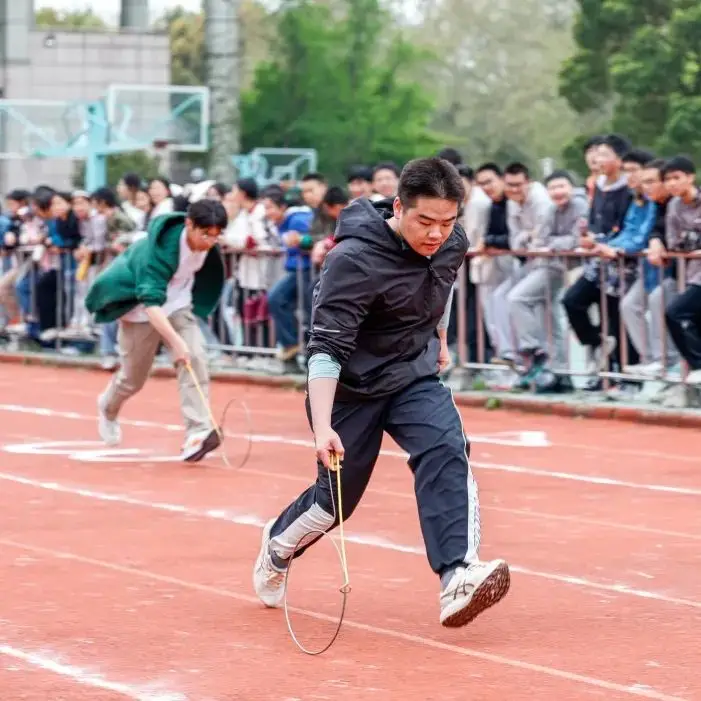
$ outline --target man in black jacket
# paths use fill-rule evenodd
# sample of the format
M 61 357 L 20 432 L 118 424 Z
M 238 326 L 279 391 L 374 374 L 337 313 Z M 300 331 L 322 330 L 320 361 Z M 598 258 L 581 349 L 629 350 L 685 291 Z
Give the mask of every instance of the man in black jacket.
M 509 569 L 505 561 L 481 562 L 478 558 L 480 532 L 477 488 L 468 463 L 469 448 L 450 390 L 438 380 L 439 367 L 449 361 L 446 338 L 453 285 L 469 245 L 464 231 L 456 222 L 465 190 L 455 166 L 438 157 L 409 162 L 402 173 L 396 198 L 374 204 L 362 197 L 342 211 L 336 233 L 336 246 L 328 253 L 315 294 L 310 338 L 307 412 L 315 437 L 318 466 L 317 482 L 264 528 L 262 547 L 253 572 L 254 587 L 261 601 L 271 608 L 281 604 L 288 561 L 338 524 L 333 502 L 338 472 L 328 472 L 333 453 L 342 458 L 343 518 L 348 518 L 359 503 L 377 460 L 385 430 L 409 455 L 409 465 L 413 472 L 420 520 L 430 566 L 441 579 L 440 622 L 449 628 L 464 625 L 505 596 L 509 587 Z

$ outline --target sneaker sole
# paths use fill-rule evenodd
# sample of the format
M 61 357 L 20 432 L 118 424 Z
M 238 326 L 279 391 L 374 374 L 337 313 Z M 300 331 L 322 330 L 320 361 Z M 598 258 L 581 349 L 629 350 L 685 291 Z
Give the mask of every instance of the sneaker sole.
M 489 576 L 477 587 L 468 603 L 463 607 L 446 617 L 441 623 L 444 627 L 455 628 L 464 626 L 473 621 L 476 617 L 502 600 L 508 592 L 510 587 L 510 572 L 507 562 L 501 562 Z
M 221 442 L 219 435 L 216 430 L 212 430 L 203 442 L 201 447 L 197 452 L 190 456 L 184 458 L 184 462 L 197 462 L 203 459 L 206 455 L 220 446 Z

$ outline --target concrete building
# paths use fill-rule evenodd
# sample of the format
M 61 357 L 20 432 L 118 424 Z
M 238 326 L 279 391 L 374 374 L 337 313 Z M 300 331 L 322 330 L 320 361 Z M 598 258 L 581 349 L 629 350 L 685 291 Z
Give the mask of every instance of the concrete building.
M 108 32 L 48 30 L 34 28 L 34 0 L 0 0 L 0 89 L 4 99 L 74 101 L 102 99 L 111 84 L 135 84 L 161 86 L 170 85 L 170 48 L 167 34 L 150 31 L 148 0 L 122 0 L 120 29 Z M 71 188 L 75 162 L 65 159 L 11 159 L 0 161 L 0 194 L 16 187 L 32 187 L 44 183 L 60 188 Z M 82 130 L 80 111 L 25 105 L 21 110 L 34 125 L 52 130 L 57 139 L 68 139 Z M 0 121 L 0 153 L 24 152 L 41 143 L 39 137 L 15 119 L 4 116 Z M 154 94 L 134 97 L 129 103 L 135 124 L 168 115 L 168 97 Z

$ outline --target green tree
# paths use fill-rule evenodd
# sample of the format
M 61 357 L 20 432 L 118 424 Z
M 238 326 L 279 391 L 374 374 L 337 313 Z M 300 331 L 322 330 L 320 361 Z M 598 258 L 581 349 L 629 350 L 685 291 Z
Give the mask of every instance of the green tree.
M 35 16 L 35 25 L 41 29 L 56 29 L 60 28 L 67 29 L 101 30 L 107 29 L 108 26 L 100 16 L 96 15 L 90 8 L 79 11 L 60 11 L 50 7 L 43 7 L 36 11 Z
M 393 33 L 388 17 L 377 0 L 339 0 L 332 5 L 307 0 L 285 3 L 276 16 L 277 37 L 271 48 L 271 59 L 258 65 L 252 88 L 244 94 L 242 105 L 244 150 L 261 147 L 317 148 L 321 169 L 332 177 L 342 178 L 351 163 L 394 160 L 400 163 L 433 150 L 439 143 L 429 129 L 433 102 L 413 78 L 413 71 L 424 56 L 398 34 Z
M 160 175 L 160 161 L 145 151 L 135 151 L 121 154 L 115 154 L 107 157 L 107 186 L 114 188 L 124 174 L 132 172 L 139 174 L 146 182 Z M 82 160 L 75 163 L 72 179 L 74 187 L 79 188 L 85 187 L 85 164 Z
M 572 107 L 582 114 L 597 112 L 610 115 L 610 125 L 613 130 L 626 134 L 633 142 L 669 154 L 683 150 L 701 159 L 701 5 L 695 0 L 579 0 L 580 10 L 575 27 L 575 39 L 579 50 L 563 65 L 559 88 Z
M 416 41 L 435 52 L 435 60 L 425 63 L 419 76 L 423 84 L 432 87 L 438 97 L 433 126 L 444 134 L 446 142 L 460 149 L 469 162 L 475 164 L 487 159 L 502 163 L 514 159 L 526 161 L 537 172 L 540 159 L 548 157 L 559 159 L 563 148 L 580 130 L 579 117 L 557 93 L 559 67 L 574 49 L 571 34 L 573 14 L 570 4 L 564 0 L 439 0 L 427 0 L 420 7 L 420 19 L 411 31 Z

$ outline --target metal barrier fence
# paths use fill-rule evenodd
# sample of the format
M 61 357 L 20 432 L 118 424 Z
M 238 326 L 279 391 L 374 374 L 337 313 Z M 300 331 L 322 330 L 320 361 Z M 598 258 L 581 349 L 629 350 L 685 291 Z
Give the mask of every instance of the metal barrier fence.
M 689 370 L 668 332 L 666 309 L 685 291 L 687 266 L 697 253 L 668 253 L 662 266 L 651 266 L 644 254 L 606 259 L 587 250 L 553 251 L 471 251 L 459 274 L 449 334 L 456 367 L 496 388 L 538 391 L 528 365 L 541 364 L 559 381 L 558 391 L 569 391 L 577 380 L 589 380 L 588 388 L 602 391 L 654 381 L 670 385 L 685 384 Z M 278 373 L 302 371 L 313 288 L 318 275 L 320 259 L 305 252 L 258 249 L 248 250 L 223 249 L 227 270 L 227 281 L 218 307 L 202 328 L 213 363 Z M 93 252 L 89 260 L 75 260 L 74 251 L 25 247 L 4 254 L 0 260 L 0 326 L 9 345 L 20 349 L 26 339 L 57 352 L 92 353 L 97 345 L 101 356 L 116 359 L 116 325 L 95 326 L 84 308 L 84 298 L 91 281 L 113 257 L 107 252 Z

